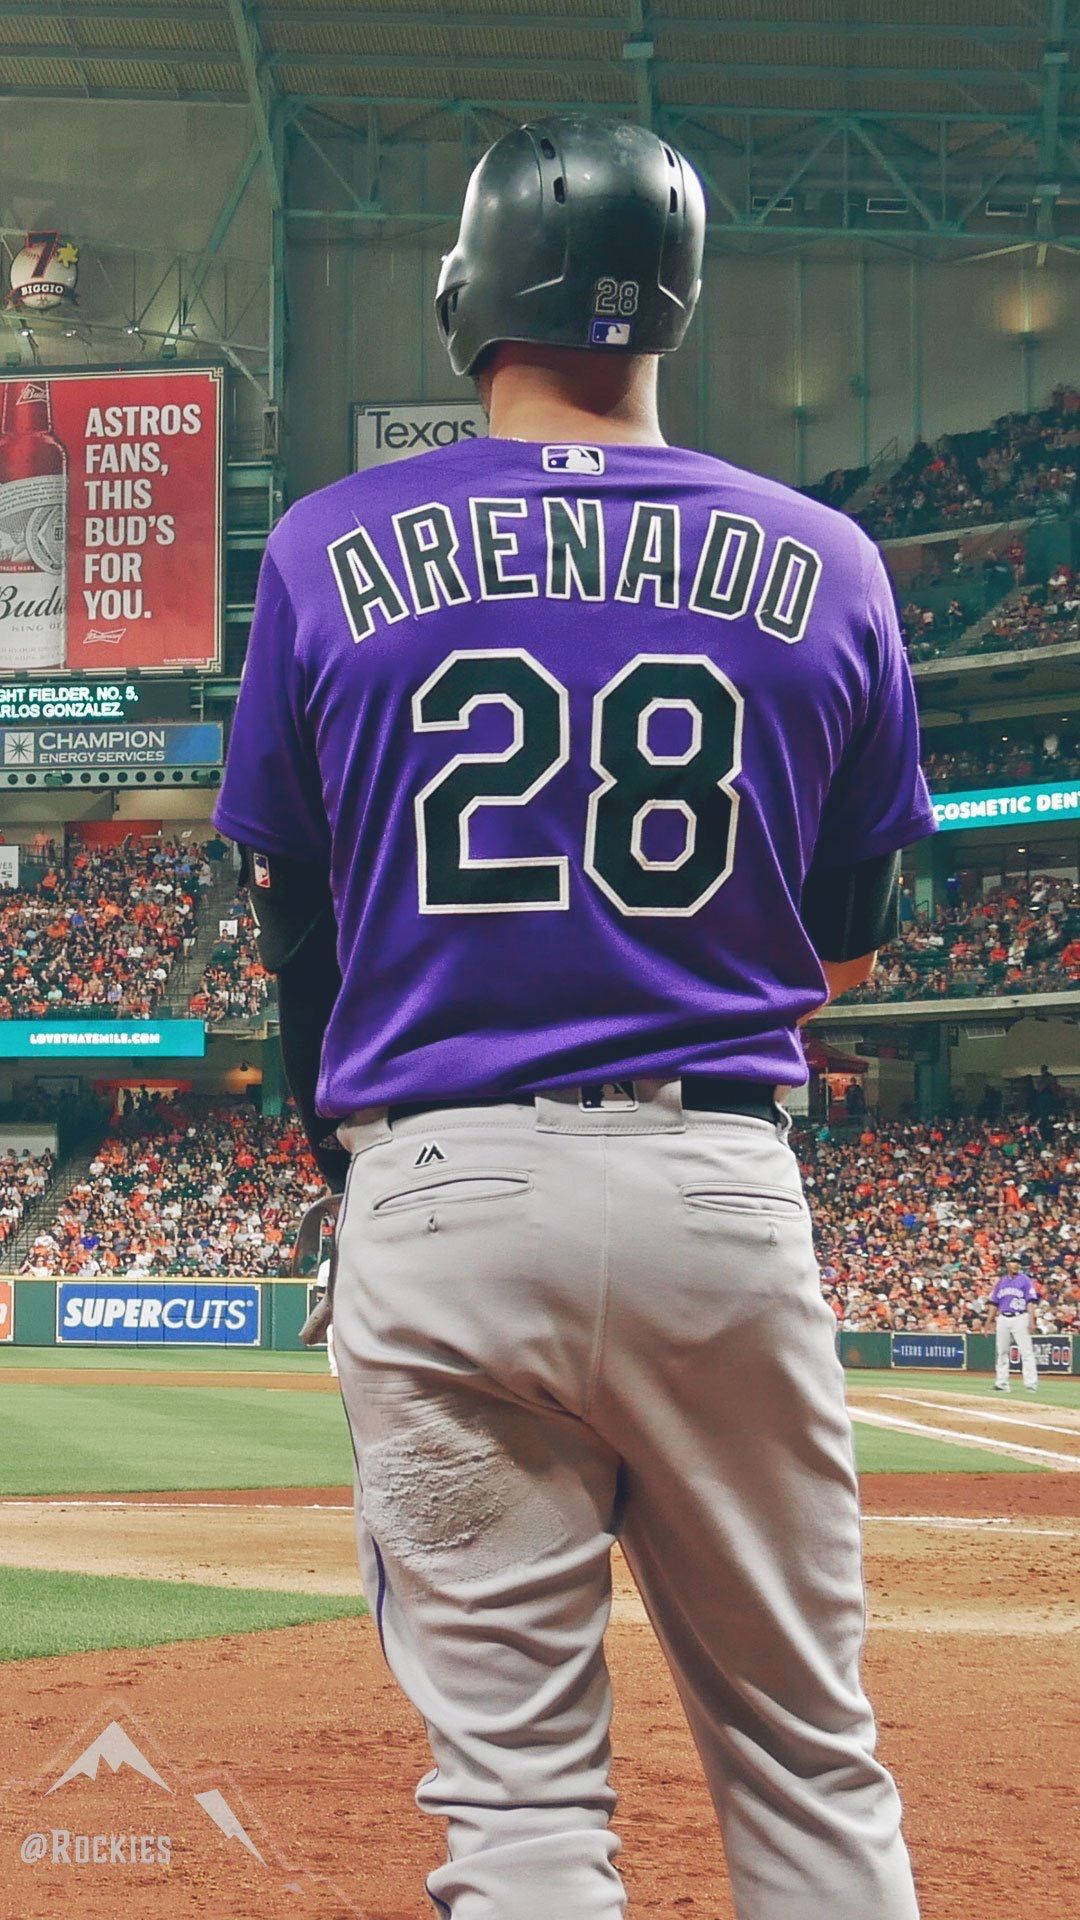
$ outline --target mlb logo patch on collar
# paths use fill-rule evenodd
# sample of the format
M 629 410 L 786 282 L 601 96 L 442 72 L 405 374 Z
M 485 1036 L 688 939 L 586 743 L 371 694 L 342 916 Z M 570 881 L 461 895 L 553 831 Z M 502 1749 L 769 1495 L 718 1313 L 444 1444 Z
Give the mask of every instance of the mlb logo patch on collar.
M 561 445 L 545 445 L 542 449 L 542 464 L 545 471 L 556 473 L 598 474 L 604 473 L 604 452 L 598 447 L 575 444 Z
M 638 1106 L 634 1081 L 606 1081 L 583 1086 L 579 1090 L 579 1107 L 584 1111 L 636 1111 Z

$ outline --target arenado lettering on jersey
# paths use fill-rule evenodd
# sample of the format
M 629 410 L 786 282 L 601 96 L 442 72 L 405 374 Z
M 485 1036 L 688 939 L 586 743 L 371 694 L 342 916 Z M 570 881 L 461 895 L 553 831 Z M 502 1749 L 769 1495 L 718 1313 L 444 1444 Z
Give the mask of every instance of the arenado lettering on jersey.
M 469 497 L 467 525 L 445 503 L 433 501 L 391 515 L 396 552 L 360 523 L 326 548 L 354 642 L 371 636 L 377 616 L 387 624 L 475 599 L 458 557 L 463 547 L 473 555 L 481 600 L 540 599 L 623 602 L 648 608 L 683 609 L 729 623 L 750 615 L 762 632 L 791 645 L 805 636 L 821 578 L 822 558 L 813 548 L 790 536 L 781 536 L 767 553 L 765 528 L 754 518 L 713 509 L 700 545 L 687 550 L 677 503 L 636 501 L 625 539 L 613 550 L 600 497 Z M 544 566 L 542 574 L 525 569 L 520 559 L 522 533 L 543 514 Z

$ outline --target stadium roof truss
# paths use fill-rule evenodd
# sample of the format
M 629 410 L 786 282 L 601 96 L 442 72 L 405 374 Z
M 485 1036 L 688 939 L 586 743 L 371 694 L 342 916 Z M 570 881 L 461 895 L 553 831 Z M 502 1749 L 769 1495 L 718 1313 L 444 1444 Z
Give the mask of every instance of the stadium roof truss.
M 716 251 L 888 250 L 920 260 L 1017 253 L 1035 267 L 1080 252 L 1080 0 L 854 0 L 842 9 L 829 0 L 462 0 L 187 0 L 0 0 L 0 90 L 6 98 L 235 104 L 250 114 L 252 143 L 197 261 L 185 263 L 178 313 L 199 297 L 253 175 L 265 172 L 271 210 L 268 388 L 282 391 L 285 235 L 310 223 L 379 235 L 444 227 L 457 217 L 452 194 L 423 168 L 388 164 L 401 151 L 452 140 L 468 163 L 525 114 L 583 106 L 650 124 L 686 149 L 702 172 L 710 197 L 709 247 Z M 289 162 L 300 146 L 319 156 L 304 201 L 292 187 Z M 341 166 L 342 141 L 362 146 L 360 166 Z

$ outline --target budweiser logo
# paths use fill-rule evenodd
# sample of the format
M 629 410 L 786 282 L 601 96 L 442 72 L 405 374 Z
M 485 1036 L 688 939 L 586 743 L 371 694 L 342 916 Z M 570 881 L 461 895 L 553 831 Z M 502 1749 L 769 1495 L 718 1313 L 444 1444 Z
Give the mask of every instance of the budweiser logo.
M 84 637 L 84 644 L 93 644 L 116 645 L 120 643 L 126 634 L 126 626 L 117 629 L 105 630 L 94 628 L 88 629 Z
M 48 398 L 48 389 L 43 383 L 30 383 L 23 386 L 18 398 L 18 403 L 35 402 L 45 402 Z

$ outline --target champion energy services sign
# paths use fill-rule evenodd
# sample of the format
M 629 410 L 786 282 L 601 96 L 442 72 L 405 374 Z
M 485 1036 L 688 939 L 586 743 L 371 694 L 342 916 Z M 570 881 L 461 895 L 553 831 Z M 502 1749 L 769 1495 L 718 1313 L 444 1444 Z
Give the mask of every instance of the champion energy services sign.
M 57 1287 L 56 1338 L 62 1344 L 160 1344 L 256 1347 L 260 1343 L 261 1289 L 257 1283 L 219 1281 L 76 1281 L 61 1281 Z
M 220 660 L 222 613 L 221 568 L 223 370 L 176 368 L 91 373 L 36 370 L 0 378 L 0 671 L 121 675 L 131 669 L 212 669 Z
M 1074 781 L 957 792 L 935 795 L 932 802 L 935 820 L 939 830 L 946 831 L 1015 824 L 1024 827 L 1043 821 L 1054 822 L 1080 819 L 1080 786 Z
M 222 724 L 217 722 L 161 723 L 147 722 L 135 724 L 56 725 L 0 729 L 0 767 L 9 770 L 96 769 L 196 766 L 221 766 L 223 754 Z

